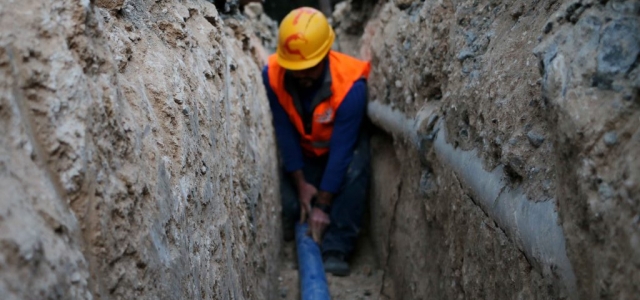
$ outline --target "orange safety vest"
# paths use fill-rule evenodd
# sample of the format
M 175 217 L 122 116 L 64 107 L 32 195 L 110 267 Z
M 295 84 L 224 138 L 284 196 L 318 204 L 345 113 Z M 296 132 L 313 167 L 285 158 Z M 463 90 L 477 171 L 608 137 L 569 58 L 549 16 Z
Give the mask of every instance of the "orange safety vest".
M 369 62 L 365 62 L 335 51 L 329 51 L 329 79 L 325 78 L 325 84 L 317 93 L 317 97 L 322 97 L 313 110 L 310 128 L 306 128 L 302 116 L 302 104 L 287 91 L 287 84 L 285 80 L 285 69 L 279 66 L 276 54 L 270 56 L 268 62 L 268 76 L 270 85 L 289 118 L 301 136 L 301 145 L 303 150 L 308 156 L 317 157 L 327 154 L 329 150 L 329 143 L 332 135 L 335 113 L 354 83 L 361 78 L 368 78 L 370 67 Z M 330 86 L 325 85 L 330 82 Z

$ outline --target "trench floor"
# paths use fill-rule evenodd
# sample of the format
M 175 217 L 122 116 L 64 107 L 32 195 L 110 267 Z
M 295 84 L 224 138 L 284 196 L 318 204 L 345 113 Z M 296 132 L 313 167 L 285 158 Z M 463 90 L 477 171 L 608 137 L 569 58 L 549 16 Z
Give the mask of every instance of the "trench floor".
M 374 251 L 373 245 L 367 235 L 363 234 L 358 242 L 355 252 L 350 259 L 351 275 L 346 277 L 337 277 L 327 273 L 327 277 L 330 292 L 332 300 L 390 300 L 385 291 L 389 291 L 389 283 L 383 287 L 384 273 L 379 264 Z M 295 250 L 295 242 L 288 242 L 283 244 L 283 250 L 280 256 L 281 266 L 280 270 L 278 295 L 279 299 L 292 300 L 300 300 L 299 282 L 297 266 L 297 258 Z

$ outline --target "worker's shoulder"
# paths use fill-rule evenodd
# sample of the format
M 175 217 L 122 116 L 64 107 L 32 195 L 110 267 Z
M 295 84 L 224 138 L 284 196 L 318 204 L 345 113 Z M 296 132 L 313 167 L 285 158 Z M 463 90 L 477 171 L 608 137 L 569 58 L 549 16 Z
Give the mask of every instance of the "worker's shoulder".
M 363 77 L 360 78 L 354 82 L 351 88 L 352 89 L 356 88 L 357 89 L 367 88 L 367 79 Z
M 343 106 L 350 107 L 348 108 L 343 108 L 346 110 L 352 109 L 355 110 L 359 110 L 359 107 L 364 103 L 366 103 L 367 91 L 367 85 L 365 79 L 360 79 L 355 81 L 348 92 L 345 96 L 342 102 Z
M 367 79 L 363 77 L 362 77 L 353 82 L 353 83 L 349 91 L 349 93 L 359 93 L 367 90 Z
M 363 61 L 365 61 L 354 56 L 341 52 L 334 50 L 332 50 L 331 53 L 334 57 L 350 59 L 354 60 Z

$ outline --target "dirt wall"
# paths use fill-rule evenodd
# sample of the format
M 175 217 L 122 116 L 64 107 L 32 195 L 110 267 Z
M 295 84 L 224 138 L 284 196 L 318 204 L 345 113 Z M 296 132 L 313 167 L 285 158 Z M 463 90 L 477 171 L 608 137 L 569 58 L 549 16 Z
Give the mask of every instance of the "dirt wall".
M 636 1 L 398 1 L 377 4 L 365 1 L 350 1 L 338 6 L 334 15 L 341 50 L 371 60 L 373 68 L 369 83 L 371 101 L 385 105 L 413 118 L 426 112 L 438 121 L 417 130 L 420 142 L 417 147 L 403 136 L 382 134 L 375 138 L 372 210 L 372 235 L 381 261 L 386 264 L 387 276 L 395 281 L 395 299 L 450 299 L 493 298 L 497 299 L 628 298 L 637 293 L 638 254 L 638 188 L 640 180 L 639 116 L 638 19 L 640 8 Z M 501 192 L 521 191 L 532 204 L 549 202 L 555 207 L 565 238 L 570 275 L 575 275 L 574 283 L 568 282 L 551 260 L 539 262 L 531 259 L 535 254 L 522 245 L 520 236 L 514 236 L 479 205 L 476 192 L 433 151 L 434 124 L 438 122 L 446 132 L 447 143 L 457 149 L 475 152 L 486 171 L 504 170 Z
M 221 18 L 213 5 L 205 1 L 99 1 L 60 0 L 54 1 L 3 1 L 0 5 L 0 132 L 0 290 L 3 299 L 267 299 L 273 292 L 279 244 L 277 173 L 270 116 L 260 77 L 261 52 L 244 21 Z
M 550 134 L 556 149 L 553 160 L 556 177 L 558 207 L 567 239 L 568 253 L 576 273 L 581 299 L 633 299 L 640 293 L 640 228 L 640 4 L 636 1 L 609 1 L 605 4 L 587 1 L 565 3 L 545 26 L 543 40 L 534 50 L 538 58 L 542 76 L 542 97 L 551 107 L 550 122 L 555 130 Z

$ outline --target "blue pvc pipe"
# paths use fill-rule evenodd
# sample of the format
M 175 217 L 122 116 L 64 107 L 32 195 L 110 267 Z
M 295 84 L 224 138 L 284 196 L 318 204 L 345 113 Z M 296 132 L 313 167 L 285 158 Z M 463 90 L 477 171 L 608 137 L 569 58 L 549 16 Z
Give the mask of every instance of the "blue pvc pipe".
M 330 297 L 327 280 L 325 275 L 321 253 L 318 246 L 311 237 L 307 235 L 308 225 L 296 223 L 296 241 L 298 260 L 298 265 L 300 281 L 300 287 L 302 300 L 329 300 Z

